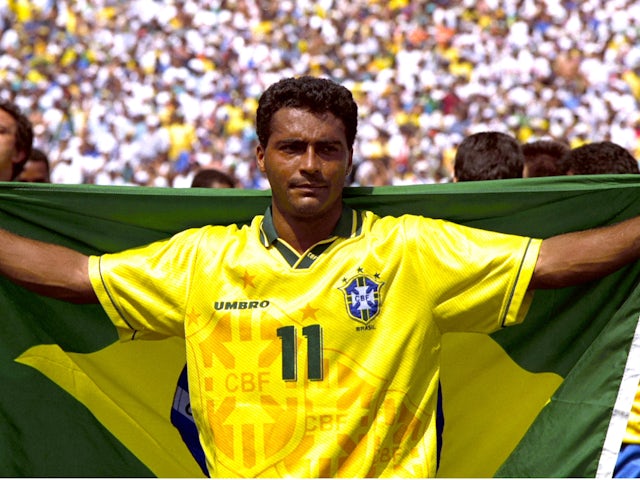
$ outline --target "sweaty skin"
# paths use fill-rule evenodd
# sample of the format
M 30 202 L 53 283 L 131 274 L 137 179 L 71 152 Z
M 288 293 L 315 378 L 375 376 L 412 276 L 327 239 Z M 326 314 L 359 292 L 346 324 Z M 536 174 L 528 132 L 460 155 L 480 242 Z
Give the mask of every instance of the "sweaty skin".
M 330 235 L 342 212 L 342 191 L 352 164 L 352 152 L 348 146 L 343 123 L 330 113 L 316 114 L 302 109 L 284 108 L 274 114 L 271 125 L 272 129 L 266 149 L 259 145 L 256 152 L 259 169 L 266 175 L 272 188 L 272 210 L 274 225 L 280 237 L 301 253 L 307 248 Z

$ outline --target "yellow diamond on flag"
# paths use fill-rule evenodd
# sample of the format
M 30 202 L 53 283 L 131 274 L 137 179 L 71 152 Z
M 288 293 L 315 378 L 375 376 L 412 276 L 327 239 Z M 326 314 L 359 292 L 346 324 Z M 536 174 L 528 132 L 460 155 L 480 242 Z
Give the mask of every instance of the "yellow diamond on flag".
M 158 477 L 203 477 L 202 472 L 170 420 L 172 404 L 178 378 L 185 363 L 184 339 L 169 338 L 161 341 L 116 342 L 97 352 L 83 354 L 66 352 L 57 345 L 40 345 L 30 348 L 16 359 L 19 363 L 31 366 L 42 373 L 87 407 L 97 419 Z

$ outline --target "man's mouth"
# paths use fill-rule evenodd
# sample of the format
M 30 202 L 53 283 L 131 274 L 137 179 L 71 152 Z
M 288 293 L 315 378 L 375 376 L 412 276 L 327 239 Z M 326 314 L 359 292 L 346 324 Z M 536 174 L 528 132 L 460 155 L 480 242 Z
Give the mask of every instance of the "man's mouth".
M 291 188 L 298 190 L 315 191 L 326 188 L 326 185 L 323 183 L 318 183 L 303 182 L 299 183 L 296 183 L 292 184 Z

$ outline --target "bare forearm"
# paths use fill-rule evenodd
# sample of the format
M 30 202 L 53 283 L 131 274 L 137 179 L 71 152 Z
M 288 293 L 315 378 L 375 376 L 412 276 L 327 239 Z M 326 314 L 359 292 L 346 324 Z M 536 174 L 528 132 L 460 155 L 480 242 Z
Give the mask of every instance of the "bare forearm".
M 32 291 L 47 296 L 76 303 L 93 303 L 97 300 L 89 279 L 88 270 L 88 256 L 67 248 L 22 237 L 0 229 L 0 274 Z
M 565 234 L 549 238 L 543 241 L 536 267 L 529 288 L 534 289 L 557 288 L 569 286 L 597 279 L 613 272 L 627 264 L 636 261 L 640 256 L 640 216 L 612 226 Z

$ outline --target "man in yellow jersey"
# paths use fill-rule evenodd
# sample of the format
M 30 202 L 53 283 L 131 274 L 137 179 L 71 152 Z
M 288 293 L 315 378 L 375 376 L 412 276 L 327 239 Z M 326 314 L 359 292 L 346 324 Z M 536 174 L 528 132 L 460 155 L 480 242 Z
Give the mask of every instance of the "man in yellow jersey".
M 369 211 L 355 211 L 343 204 L 343 186 L 351 168 L 358 112 L 350 91 L 326 78 L 286 78 L 269 87 L 260 99 L 257 114 L 257 162 L 272 186 L 272 202 L 267 211 L 245 226 L 211 226 L 186 230 L 167 240 L 123 252 L 89 257 L 75 251 L 0 231 L 0 273 L 35 292 L 74 302 L 100 302 L 126 341 L 176 335 L 185 337 L 192 408 L 211 477 L 285 477 L 365 476 L 428 477 L 436 474 L 436 412 L 441 334 L 448 331 L 490 332 L 522 321 L 535 289 L 567 286 L 603 276 L 640 257 L 640 217 L 606 228 L 562 235 L 543 240 L 489 232 L 418 216 L 379 217 Z

